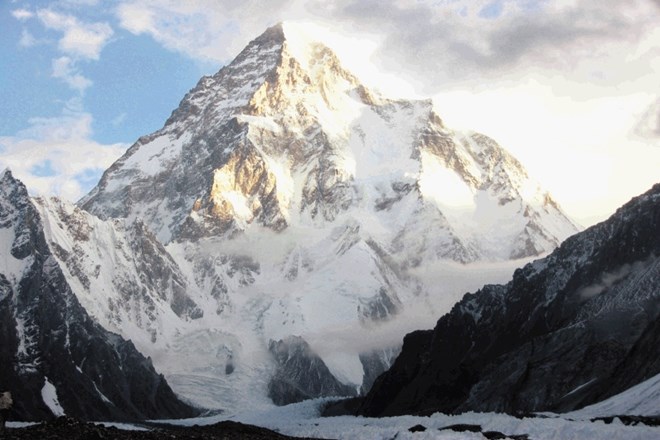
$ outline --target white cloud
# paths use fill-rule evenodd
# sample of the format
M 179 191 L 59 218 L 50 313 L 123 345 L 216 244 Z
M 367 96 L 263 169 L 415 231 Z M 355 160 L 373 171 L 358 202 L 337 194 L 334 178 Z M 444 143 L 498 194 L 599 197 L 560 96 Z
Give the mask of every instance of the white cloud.
M 42 9 L 37 11 L 37 16 L 45 27 L 64 33 L 58 43 L 58 48 L 64 53 L 73 57 L 84 59 L 98 60 L 102 49 L 113 35 L 113 31 L 109 24 L 103 22 L 91 23 L 83 23 L 73 16 L 59 13 L 49 9 Z
M 66 112 L 62 116 L 53 118 L 35 118 L 30 121 L 31 127 L 11 137 L 0 137 L 0 170 L 9 167 L 17 178 L 23 180 L 32 195 L 58 195 L 73 201 L 77 200 L 88 191 L 95 182 L 90 182 L 90 176 L 96 177 L 125 152 L 127 145 L 121 144 L 103 145 L 92 140 L 92 117 L 87 113 L 76 113 Z
M 73 60 L 67 56 L 63 56 L 53 60 L 52 64 L 53 70 L 52 76 L 55 78 L 61 79 L 67 83 L 71 88 L 82 94 L 85 90 L 94 83 L 89 79 L 80 74 Z
M 168 49 L 184 53 L 194 58 L 206 61 L 225 61 L 237 54 L 242 47 L 268 27 L 286 16 L 301 2 L 282 0 L 270 0 L 266 7 L 262 1 L 250 0 L 241 1 L 233 0 L 190 0 L 183 2 L 175 0 L 123 0 L 115 10 L 121 27 L 135 34 L 148 34 Z
M 31 11 L 24 9 L 16 9 L 11 12 L 14 17 L 18 20 L 23 21 L 27 20 L 33 17 L 34 15 Z
M 21 35 L 21 37 L 19 41 L 19 46 L 24 47 L 30 47 L 35 46 L 38 42 L 38 41 L 27 29 L 23 29 Z

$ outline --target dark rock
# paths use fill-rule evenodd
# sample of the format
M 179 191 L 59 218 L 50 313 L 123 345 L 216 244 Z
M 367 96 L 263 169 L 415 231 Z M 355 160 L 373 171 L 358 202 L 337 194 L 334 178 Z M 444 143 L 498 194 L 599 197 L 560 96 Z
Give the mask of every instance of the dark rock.
M 483 436 L 490 440 L 494 440 L 505 439 L 510 438 L 510 437 L 498 431 L 487 431 L 482 433 Z
M 457 432 L 473 432 L 475 433 L 483 431 L 480 425 L 465 424 L 453 424 L 455 425 L 450 425 L 445 427 L 439 428 L 440 431 L 445 430 L 451 430 Z
M 414 432 L 412 433 L 419 432 L 423 432 L 427 430 L 428 429 L 424 426 L 420 424 L 418 424 L 408 429 L 409 432 Z

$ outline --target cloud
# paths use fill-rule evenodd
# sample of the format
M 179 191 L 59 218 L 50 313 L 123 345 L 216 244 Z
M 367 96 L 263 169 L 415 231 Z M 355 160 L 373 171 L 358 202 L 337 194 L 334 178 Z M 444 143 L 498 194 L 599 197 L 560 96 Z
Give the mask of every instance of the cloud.
M 73 16 L 59 13 L 49 9 L 42 9 L 37 11 L 37 17 L 46 28 L 62 32 L 62 36 L 58 43 L 59 50 L 72 57 L 83 59 L 98 60 L 102 49 L 113 35 L 113 31 L 109 24 L 103 22 L 89 23 L 83 23 Z
M 53 70 L 52 76 L 55 78 L 61 79 L 67 83 L 71 88 L 81 93 L 82 93 L 94 83 L 89 79 L 80 74 L 73 60 L 66 56 L 64 56 L 53 60 L 52 64 Z
M 625 55 L 622 47 L 630 48 L 654 27 L 659 17 L 657 6 L 649 1 L 625 2 L 606 2 L 571 1 L 540 3 L 535 11 L 521 2 L 507 2 L 496 17 L 483 18 L 479 16 L 491 2 L 452 2 L 439 6 L 430 2 L 382 2 L 373 0 L 341 1 L 341 6 L 333 10 L 334 17 L 352 23 L 355 27 L 366 31 L 384 33 L 386 37 L 375 60 L 392 69 L 405 67 L 406 73 L 428 90 L 447 86 L 448 82 L 466 83 L 466 79 L 482 80 L 512 73 L 521 69 L 540 68 L 572 76 L 581 75 L 582 79 L 593 80 L 591 74 L 604 61 L 610 61 L 607 66 L 616 67 L 612 62 Z M 468 11 L 463 18 L 459 13 L 464 8 Z
M 644 111 L 634 129 L 634 133 L 643 139 L 657 142 L 660 141 L 660 96 Z
M 337 32 L 378 41 L 378 48 L 369 54 L 369 59 L 383 70 L 399 73 L 418 85 L 420 93 L 427 94 L 458 84 L 484 84 L 484 80 L 497 80 L 506 74 L 512 81 L 524 70 L 542 69 L 583 82 L 598 82 L 608 87 L 630 81 L 632 76 L 647 76 L 655 70 L 648 65 L 649 54 L 631 57 L 638 44 L 654 30 L 660 17 L 658 3 L 651 0 L 597 2 L 568 0 L 554 2 L 528 1 L 456 0 L 452 1 L 410 0 L 391 1 L 371 0 L 339 0 L 332 2 L 321 1 L 277 0 L 264 9 L 258 1 L 210 0 L 173 1 L 123 0 L 115 11 L 122 27 L 135 34 L 148 34 L 166 47 L 198 59 L 225 62 L 268 26 L 283 20 L 309 20 L 326 25 Z
M 24 21 L 29 19 L 33 17 L 34 15 L 31 11 L 24 9 L 16 9 L 11 12 L 14 17 L 18 20 L 20 21 Z
M 150 0 L 124 0 L 117 7 L 115 11 L 121 27 L 136 35 L 143 34 L 149 35 L 166 48 L 183 53 L 193 58 L 205 61 L 223 62 L 234 56 L 253 38 L 262 32 L 267 27 L 284 18 L 300 2 L 283 0 L 273 0 L 268 2 L 268 7 L 263 7 L 263 2 L 254 0 L 241 1 L 231 0 L 191 0 L 184 2 L 173 0 L 154 1 Z
M 35 118 L 30 120 L 30 127 L 14 136 L 0 137 L 0 168 L 9 167 L 15 175 L 25 183 L 32 195 L 58 195 L 73 201 L 77 200 L 88 191 L 97 181 L 101 173 L 121 155 L 125 152 L 127 145 L 121 144 L 103 145 L 92 140 L 92 116 L 87 113 L 67 110 L 61 116 L 52 118 Z
M 649 259 L 649 260 L 637 261 L 631 264 L 625 264 L 610 272 L 606 272 L 602 273 L 596 282 L 588 286 L 583 287 L 576 292 L 576 295 L 582 300 L 588 300 L 601 294 L 628 276 L 631 272 L 637 272 L 648 267 L 653 258 Z
M 22 29 L 21 37 L 19 41 L 19 46 L 24 47 L 30 47 L 34 46 L 38 44 L 38 40 L 26 29 Z

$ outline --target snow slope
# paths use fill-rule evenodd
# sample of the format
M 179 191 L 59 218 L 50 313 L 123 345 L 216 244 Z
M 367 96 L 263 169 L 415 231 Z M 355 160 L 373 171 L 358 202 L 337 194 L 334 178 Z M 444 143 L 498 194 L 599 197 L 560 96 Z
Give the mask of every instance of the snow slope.
M 656 417 L 660 416 L 660 375 L 657 375 L 645 381 L 628 389 L 620 394 L 611 397 L 605 400 L 571 413 L 572 416 L 589 417 L 623 415 L 621 414 L 631 415 L 652 416 Z

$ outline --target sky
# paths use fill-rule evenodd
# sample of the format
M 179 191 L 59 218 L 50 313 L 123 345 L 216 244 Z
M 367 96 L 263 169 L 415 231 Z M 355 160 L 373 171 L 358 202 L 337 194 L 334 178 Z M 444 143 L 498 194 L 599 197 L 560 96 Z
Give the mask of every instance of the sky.
M 293 21 L 309 26 L 364 83 L 396 97 L 432 98 L 439 114 L 449 127 L 484 132 L 515 155 L 552 194 L 570 216 L 586 227 L 611 215 L 615 209 L 660 179 L 660 0 L 546 0 L 271 0 L 267 2 L 250 0 L 0 0 L 0 168 L 10 167 L 34 195 L 59 195 L 75 202 L 96 184 L 102 172 L 137 139 L 158 129 L 202 75 L 212 74 L 229 62 L 248 42 L 279 21 Z

